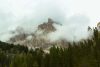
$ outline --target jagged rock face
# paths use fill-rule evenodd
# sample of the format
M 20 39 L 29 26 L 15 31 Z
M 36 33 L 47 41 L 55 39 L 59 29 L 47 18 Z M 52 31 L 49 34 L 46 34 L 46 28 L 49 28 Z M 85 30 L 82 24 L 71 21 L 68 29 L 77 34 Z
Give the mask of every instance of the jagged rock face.
M 56 29 L 53 25 L 54 21 L 52 19 L 48 19 L 48 22 L 42 24 L 38 26 L 38 30 L 43 30 L 45 32 L 52 32 L 56 31 Z
M 19 41 L 25 40 L 27 36 L 27 34 L 26 34 L 22 33 L 24 34 L 20 34 L 13 36 L 15 37 L 10 38 L 10 41 L 14 42 Z
M 56 31 L 56 29 L 53 24 L 58 24 L 56 23 L 51 19 L 49 17 L 48 22 L 38 25 L 38 26 L 37 30 L 33 33 L 28 34 L 20 30 L 24 30 L 20 28 L 17 29 L 17 30 L 19 33 L 13 37 L 9 39 L 11 40 L 8 41 L 8 43 L 18 44 L 26 46 L 33 48 L 40 48 L 40 47 L 44 49 L 45 50 L 46 50 L 52 46 L 54 45 L 62 47 L 66 47 L 67 45 L 66 46 L 67 42 L 63 40 L 62 40 L 55 42 L 50 42 L 50 40 L 48 38 L 48 34 L 52 32 Z

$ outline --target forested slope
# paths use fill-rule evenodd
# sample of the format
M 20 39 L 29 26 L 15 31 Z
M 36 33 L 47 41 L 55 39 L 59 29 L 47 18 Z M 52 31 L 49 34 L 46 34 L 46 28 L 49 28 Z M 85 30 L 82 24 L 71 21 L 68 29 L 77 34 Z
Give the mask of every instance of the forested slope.
M 32 49 L 28 50 L 28 48 L 24 46 L 19 45 L 15 45 L 2 42 L 0 42 L 0 67 L 100 67 L 100 42 L 99 33 L 97 29 L 95 27 L 92 39 L 85 40 L 81 42 L 75 43 L 77 42 L 69 43 L 68 42 L 68 47 L 66 48 L 62 48 L 58 47 L 60 48 L 53 46 L 54 47 L 50 48 L 50 52 L 49 53 L 45 53 L 41 48 L 38 48 L 34 50 Z

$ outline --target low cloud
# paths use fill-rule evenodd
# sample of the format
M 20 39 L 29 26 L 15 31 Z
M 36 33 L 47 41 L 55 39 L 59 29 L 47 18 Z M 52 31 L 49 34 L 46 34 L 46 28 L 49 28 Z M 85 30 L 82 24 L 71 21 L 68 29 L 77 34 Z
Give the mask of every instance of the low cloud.
M 71 10 L 76 8 L 72 7 L 75 4 L 71 5 L 69 0 L 41 0 L 43 1 L 39 0 L 0 0 L 0 40 L 5 41 L 6 41 L 11 37 L 14 35 L 9 32 L 14 31 L 15 31 L 17 27 L 21 27 L 25 29 L 28 32 L 33 32 L 35 31 L 37 26 L 42 23 L 46 21 L 47 21 L 48 18 L 52 18 L 55 21 L 62 24 L 62 26 L 56 26 L 56 25 L 54 26 L 58 29 L 56 30 L 58 31 L 51 33 L 50 37 L 53 37 L 54 40 L 61 38 L 63 38 L 70 41 L 71 39 L 71 41 L 75 40 L 79 40 L 83 38 L 86 38 L 88 34 L 87 32 L 87 28 L 90 24 L 91 20 L 87 15 L 83 14 L 82 15 L 79 11 L 79 15 L 75 10 L 75 12 Z

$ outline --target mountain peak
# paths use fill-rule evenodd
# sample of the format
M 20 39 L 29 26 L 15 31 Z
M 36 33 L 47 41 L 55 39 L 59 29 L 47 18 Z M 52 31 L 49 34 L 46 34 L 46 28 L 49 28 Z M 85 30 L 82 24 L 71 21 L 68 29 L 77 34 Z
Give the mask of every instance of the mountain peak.
M 56 31 L 56 28 L 52 25 L 55 23 L 52 19 L 48 18 L 48 22 L 46 22 L 42 24 L 41 23 L 38 27 L 38 30 L 42 30 L 46 32 L 51 32 Z
M 48 18 L 48 21 L 42 24 L 38 25 L 38 26 L 35 32 L 28 34 L 26 33 L 28 32 L 23 32 L 23 29 L 20 28 L 16 29 L 16 32 L 21 32 L 11 38 L 10 39 L 8 42 L 9 43 L 18 44 L 26 46 L 33 48 L 40 47 L 44 49 L 48 49 L 50 47 L 54 44 L 60 42 L 61 43 L 65 43 L 62 41 L 54 42 L 50 42 L 49 37 L 48 39 L 48 34 L 52 32 L 56 31 L 56 29 L 54 25 L 55 24 L 59 25 L 61 24 L 57 23 L 50 18 Z M 59 46 L 61 46 L 60 44 Z M 63 44 L 62 46 L 64 46 Z

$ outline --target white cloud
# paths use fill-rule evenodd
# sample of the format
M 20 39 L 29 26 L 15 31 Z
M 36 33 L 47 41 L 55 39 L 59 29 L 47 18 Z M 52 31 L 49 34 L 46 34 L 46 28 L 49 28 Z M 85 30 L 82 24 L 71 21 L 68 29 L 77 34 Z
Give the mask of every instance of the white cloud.
M 37 27 L 35 26 L 45 21 L 47 21 L 47 18 L 50 17 L 54 19 L 56 21 L 66 25 L 63 27 L 65 27 L 67 28 L 61 28 L 63 33 L 62 34 L 66 32 L 65 30 L 68 30 L 70 33 L 67 35 L 72 34 L 73 29 L 77 30 L 76 31 L 74 34 L 75 35 L 77 35 L 77 33 L 81 35 L 81 33 L 79 32 L 83 32 L 86 28 L 88 25 L 93 26 L 95 26 L 96 22 L 99 21 L 100 21 L 100 10 L 99 5 L 100 7 L 99 0 L 0 0 L 0 33 L 9 32 L 7 31 L 15 29 L 18 26 L 22 26 L 29 29 L 34 29 L 31 27 L 35 27 L 33 28 Z M 83 31 L 80 31 L 80 29 L 76 29 L 81 26 Z M 79 17 L 77 17 L 75 18 L 76 15 L 82 15 Z M 4 35 L 3 37 L 2 35 L 0 37 L 2 38 L 6 36 Z M 84 14 L 87 17 L 83 17 Z M 87 19 L 90 19 L 90 21 L 87 21 Z M 71 17 L 75 16 L 74 17 L 74 18 Z M 65 26 L 70 26 L 68 27 Z M 79 18 L 81 17 L 81 19 Z M 59 35 L 58 33 L 57 35 Z M 29 27 L 26 27 L 27 26 Z M 82 27 L 83 26 L 85 27 Z

